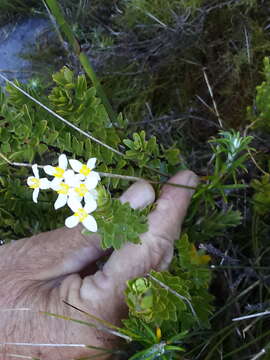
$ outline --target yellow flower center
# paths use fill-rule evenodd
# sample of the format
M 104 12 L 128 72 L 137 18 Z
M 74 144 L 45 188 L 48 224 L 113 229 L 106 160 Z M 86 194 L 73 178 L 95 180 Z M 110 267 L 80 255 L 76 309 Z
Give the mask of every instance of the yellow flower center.
M 74 215 L 79 217 L 79 221 L 82 222 L 87 218 L 88 214 L 83 208 L 79 208 L 77 212 L 75 213 L 74 214 Z
M 30 180 L 32 184 L 31 183 L 30 188 L 35 189 L 40 187 L 40 179 L 36 178 L 32 177 L 34 178 L 30 178 L 32 179 Z
M 59 167 L 55 167 L 54 169 L 55 171 L 53 175 L 54 176 L 58 178 L 62 178 L 65 172 L 65 170 Z
M 80 168 L 80 173 L 86 176 L 88 176 L 90 174 L 91 170 L 91 169 L 86 166 L 88 165 L 83 164 L 81 170 Z
M 58 194 L 62 194 L 67 195 L 70 187 L 68 184 L 62 183 L 60 185 L 60 189 L 58 190 L 57 191 Z
M 76 193 L 81 197 L 85 196 L 85 195 L 88 191 L 88 190 L 85 184 L 80 184 L 79 186 L 75 188 Z

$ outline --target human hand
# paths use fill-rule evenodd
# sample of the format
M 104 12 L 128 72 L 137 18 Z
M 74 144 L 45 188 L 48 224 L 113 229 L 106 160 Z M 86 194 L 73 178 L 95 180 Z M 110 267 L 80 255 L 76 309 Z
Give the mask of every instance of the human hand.
M 99 235 L 83 236 L 79 226 L 73 229 L 62 228 L 0 247 L 0 343 L 61 344 L 83 344 L 108 348 L 117 347 L 117 338 L 84 325 L 40 314 L 38 311 L 45 311 L 86 321 L 91 320 L 71 307 L 64 304 L 63 300 L 102 319 L 117 325 L 121 324 L 120 320 L 126 316 L 127 310 L 124 300 L 124 290 L 128 279 L 145 275 L 152 269 L 165 271 L 173 257 L 173 243 L 179 236 L 182 223 L 193 192 L 188 189 L 165 185 L 154 209 L 148 217 L 149 231 L 142 235 L 140 245 L 128 243 L 121 249 L 112 253 L 102 269 L 82 278 L 79 273 L 107 253 L 99 247 Z M 16 358 L 6 354 L 17 354 L 34 357 L 43 360 L 66 360 L 92 355 L 98 351 L 78 347 L 58 347 L 5 345 L 0 348 L 0 360 L 15 360 Z M 154 191 L 150 184 L 142 181 L 132 185 L 121 197 L 121 202 L 129 202 L 133 208 L 142 208 L 155 201 Z M 197 176 L 189 171 L 183 171 L 174 176 L 170 182 L 191 186 L 197 186 Z M 18 310 L 29 307 L 30 311 Z

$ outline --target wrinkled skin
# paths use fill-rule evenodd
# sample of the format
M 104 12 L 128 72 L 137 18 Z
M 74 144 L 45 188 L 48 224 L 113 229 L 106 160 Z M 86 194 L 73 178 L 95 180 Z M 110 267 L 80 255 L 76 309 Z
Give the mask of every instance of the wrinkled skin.
M 128 243 L 121 250 L 113 252 L 101 270 L 97 270 L 94 274 L 82 277 L 79 273 L 87 266 L 104 256 L 104 250 L 100 249 L 98 235 L 86 236 L 82 235 L 80 225 L 73 229 L 62 228 L 25 239 L 0 247 L 0 343 L 16 342 L 21 343 L 46 344 L 86 344 L 108 348 L 119 348 L 119 338 L 87 326 L 41 314 L 37 311 L 45 311 L 70 316 L 74 318 L 91 321 L 85 315 L 64 304 L 63 300 L 102 319 L 121 326 L 121 321 L 127 314 L 123 293 L 127 279 L 145 275 L 152 269 L 163 270 L 167 268 L 172 258 L 174 241 L 179 237 L 181 225 L 192 195 L 192 190 L 166 185 L 163 189 L 154 210 L 148 217 L 149 231 L 141 236 L 142 243 L 138 245 Z M 14 360 L 18 358 L 6 354 L 16 354 L 35 357 L 45 360 L 66 360 L 97 354 L 96 350 L 71 347 L 51 348 L 42 346 L 36 347 L 5 345 L 0 348 L 0 360 Z M 122 202 L 129 202 L 133 208 L 141 208 L 155 201 L 154 189 L 147 182 L 139 182 L 132 185 L 121 197 Z M 197 178 L 190 170 L 179 173 L 169 181 L 176 183 L 192 186 L 197 186 Z M 15 308 L 30 308 L 31 311 L 10 311 Z M 106 358 L 99 355 L 99 359 Z

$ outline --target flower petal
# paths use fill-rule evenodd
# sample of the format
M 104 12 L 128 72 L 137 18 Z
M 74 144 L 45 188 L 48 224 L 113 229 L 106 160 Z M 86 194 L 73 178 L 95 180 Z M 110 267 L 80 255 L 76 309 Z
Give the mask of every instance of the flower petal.
M 89 197 L 86 202 L 85 205 L 84 210 L 88 213 L 90 213 L 96 210 L 97 206 L 97 202 L 92 198 Z
M 66 205 L 67 201 L 67 197 L 68 199 L 67 195 L 63 194 L 59 194 L 57 199 L 55 203 L 54 202 L 54 206 L 55 210 L 56 210 Z
M 37 200 L 39 192 L 39 188 L 35 188 L 37 189 L 34 189 L 32 196 L 33 198 L 33 200 L 36 204 L 37 202 Z
M 34 164 L 32 167 L 33 172 L 35 177 L 38 178 L 39 178 L 39 173 L 37 164 Z
M 84 176 L 80 174 L 75 174 L 73 170 L 69 169 L 64 173 L 64 177 L 65 183 L 72 187 L 76 187 L 80 185 L 80 183 L 84 178 Z
M 85 181 L 86 188 L 87 187 L 90 191 L 90 189 L 94 189 L 97 185 L 99 180 L 100 180 L 100 177 L 98 173 L 94 171 L 90 173 L 87 177 Z
M 67 158 L 65 154 L 61 154 L 58 159 L 58 161 L 59 167 L 65 170 L 67 168 L 68 162 Z
M 40 180 L 40 189 L 49 189 L 51 187 L 51 183 L 47 178 L 43 178 L 41 179 Z
M 71 199 L 71 201 L 73 201 L 72 198 L 76 200 L 74 201 L 76 201 L 80 203 L 81 203 L 81 201 L 83 197 L 78 195 L 78 193 L 74 190 L 76 189 L 73 188 L 69 189 L 68 195 Z
M 79 208 L 82 208 L 82 206 L 79 200 L 73 196 L 70 196 L 68 199 L 67 204 L 74 213 L 78 211 Z
M 86 204 L 88 201 L 92 199 L 96 201 L 98 197 L 98 192 L 94 189 L 91 190 L 87 193 L 86 193 L 84 197 L 85 201 Z
M 79 172 L 82 166 L 82 163 L 79 161 L 74 159 L 70 159 L 69 161 L 70 165 L 75 172 Z
M 54 175 L 55 171 L 55 168 L 53 166 L 47 165 L 45 167 L 44 165 L 44 170 L 46 174 L 50 175 Z
M 55 189 L 55 187 L 59 186 L 63 179 L 62 178 L 58 178 L 56 177 L 51 181 L 51 185 L 50 185 L 52 189 Z
M 97 181 L 101 180 L 101 178 L 98 172 L 94 171 L 93 170 L 90 174 L 92 175 L 90 176 L 94 176 L 99 180 Z
M 62 181 L 61 182 L 51 181 L 50 184 L 50 188 L 55 191 L 57 191 L 61 188 L 60 183 L 61 185 Z
M 94 158 L 90 158 L 87 162 L 87 167 L 92 170 L 93 169 L 95 168 L 96 160 L 98 159 Z
M 73 170 L 69 169 L 68 170 L 67 169 L 63 175 L 64 179 L 66 180 L 74 177 L 75 176 L 75 172 Z
M 79 220 L 78 216 L 75 216 L 73 215 L 69 217 L 65 220 L 65 224 L 68 228 L 72 228 L 76 226 L 77 224 L 78 226 Z
M 82 221 L 82 222 L 86 229 L 92 232 L 97 232 L 97 223 L 94 217 L 90 215 L 88 215 L 85 220 Z
M 27 184 L 29 187 L 33 185 L 33 179 L 35 179 L 35 177 L 31 176 L 27 178 Z

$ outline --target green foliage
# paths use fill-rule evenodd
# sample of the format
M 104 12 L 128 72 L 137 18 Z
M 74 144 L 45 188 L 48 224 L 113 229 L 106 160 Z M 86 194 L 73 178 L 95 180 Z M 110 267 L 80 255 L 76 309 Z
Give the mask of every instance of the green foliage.
M 264 215 L 269 214 L 270 208 L 270 176 L 269 174 L 265 174 L 260 180 L 256 179 L 252 181 L 251 185 L 255 192 L 252 199 L 254 204 L 254 208 L 257 213 L 261 215 Z
M 176 244 L 177 254 L 174 259 L 171 269 L 171 273 L 167 272 L 159 272 L 151 271 L 149 277 L 137 278 L 127 282 L 126 297 L 126 301 L 129 308 L 129 318 L 123 321 L 126 330 L 132 332 L 134 340 L 143 345 L 143 350 L 135 354 L 133 359 L 142 358 L 141 355 L 149 356 L 154 349 L 157 350 L 156 343 L 161 347 L 167 344 L 180 343 L 185 340 L 186 335 L 194 328 L 209 328 L 209 316 L 213 310 L 213 297 L 209 294 L 208 289 L 211 278 L 211 274 L 207 265 L 211 257 L 198 250 L 190 243 L 185 233 Z M 172 347 L 171 352 L 183 351 L 182 346 L 178 349 Z M 164 359 L 172 358 L 169 356 Z
M 143 278 L 134 279 L 129 281 L 126 292 L 126 297 L 131 315 L 139 318 L 148 323 L 152 323 L 157 326 L 159 326 L 165 321 L 170 321 L 177 322 L 177 313 L 187 311 L 187 305 L 183 299 L 191 300 L 188 291 L 188 283 L 184 281 L 180 278 L 172 275 L 167 272 L 159 273 L 152 271 L 151 275 L 180 295 L 182 298 L 178 297 L 171 292 L 161 286 L 151 279 Z
M 258 115 L 256 117 L 256 122 L 253 126 L 263 128 L 269 131 L 270 127 L 270 91 L 270 61 L 269 57 L 265 57 L 263 62 L 264 66 L 263 73 L 265 79 L 261 84 L 256 87 L 256 98 L 255 98 Z M 251 113 L 251 108 L 248 108 L 248 112 Z
M 180 152 L 178 148 L 172 147 L 166 150 L 160 147 L 157 143 L 156 137 L 152 136 L 149 140 L 146 140 L 146 134 L 144 130 L 139 133 L 133 133 L 133 140 L 125 139 L 123 141 L 126 146 L 127 146 L 128 150 L 126 150 L 125 157 L 127 160 L 131 160 L 136 161 L 139 167 L 143 167 L 147 165 L 149 167 L 160 169 L 161 167 L 162 159 L 166 159 L 169 165 L 177 165 L 180 161 Z
M 3 25 L 10 22 L 10 18 L 14 18 L 22 15 L 22 13 L 25 17 L 25 15 L 29 16 L 29 12 L 34 14 L 34 6 L 37 5 L 35 0 L 29 0 L 26 2 L 22 0 L 15 0 L 11 2 L 12 1 L 6 0 L 1 0 L 0 5 L 0 24 Z
M 50 101 L 50 105 L 54 111 L 66 119 L 80 127 L 81 130 L 88 131 L 95 137 L 102 140 L 105 144 L 116 148 L 120 142 L 119 136 L 115 127 L 113 127 L 105 109 L 100 100 L 96 95 L 96 91 L 94 87 L 89 87 L 86 80 L 85 76 L 81 75 L 77 77 L 74 76 L 73 72 L 65 66 L 61 71 L 53 75 L 53 79 L 56 84 L 48 97 Z M 71 151 L 74 146 L 77 155 L 86 156 L 86 150 L 89 155 L 103 160 L 103 163 L 107 165 L 114 163 L 120 159 L 113 152 L 99 145 L 92 146 L 91 141 L 85 144 L 74 139 L 71 140 L 70 136 L 66 134 L 66 151 Z M 117 119 L 119 122 L 119 126 L 123 126 L 124 123 L 121 114 Z
M 64 209 L 60 211 L 57 216 L 52 216 L 51 208 L 52 208 L 53 197 L 49 193 L 43 192 L 40 197 L 38 205 L 33 203 L 31 191 L 26 191 L 26 177 L 29 171 L 25 168 L 15 169 L 13 168 L 4 174 L 1 174 L 0 179 L 0 229 L 1 227 L 0 237 L 6 240 L 6 242 L 19 237 L 24 237 L 33 235 L 43 231 L 52 230 L 61 226 L 68 215 L 68 211 Z M 2 173 L 4 168 L 5 167 L 1 166 Z
M 169 273 L 151 273 L 160 283 L 148 277 L 136 280 L 130 290 L 131 317 L 125 321 L 126 327 L 143 347 L 132 359 L 169 359 L 178 358 L 174 350 L 168 348 L 172 334 L 188 343 L 188 359 L 204 357 L 214 359 L 222 354 L 227 358 L 239 358 L 237 351 L 242 338 L 235 339 L 235 328 L 227 334 L 218 331 L 219 324 L 224 329 L 238 310 L 243 315 L 247 309 L 247 296 L 240 296 L 248 287 L 260 281 L 260 291 L 249 291 L 249 301 L 259 308 L 268 297 L 267 272 L 260 269 L 269 265 L 268 247 L 269 227 L 261 221 L 250 220 L 249 204 L 253 203 L 256 216 L 265 219 L 269 211 L 269 175 L 250 182 L 255 192 L 251 203 L 247 189 L 251 176 L 257 177 L 258 170 L 248 158 L 251 138 L 236 131 L 245 127 L 245 107 L 252 102 L 255 83 L 261 82 L 260 66 L 262 58 L 269 53 L 267 2 L 244 0 L 233 2 L 201 1 L 123 0 L 116 5 L 108 0 L 76 3 L 70 0 L 59 0 L 72 22 L 74 30 L 86 52 L 88 48 L 116 110 L 126 115 L 111 122 L 94 88 L 84 76 L 76 77 L 67 67 L 54 76 L 54 83 L 49 89 L 19 84 L 46 105 L 98 139 L 123 152 L 125 156 L 121 158 L 65 126 L 8 85 L 9 96 L 0 95 L 0 150 L 11 160 L 45 164 L 55 161 L 60 152 L 65 152 L 82 160 L 96 156 L 100 162 L 97 170 L 111 173 L 140 176 L 159 181 L 160 177 L 146 169 L 144 165 L 174 174 L 180 161 L 178 146 L 181 148 L 181 168 L 185 162 L 200 175 L 201 183 L 194 197 L 184 227 L 185 233 L 177 243 L 175 256 Z M 25 236 L 62 225 L 66 214 L 51 211 L 52 197 L 46 193 L 41 194 L 40 202 L 34 206 L 30 194 L 23 187 L 29 173 L 28 169 L 8 166 L 0 159 L 0 220 L 1 238 L 8 239 Z M 134 212 L 114 199 L 129 183 L 125 180 L 104 178 L 99 193 L 99 209 L 96 213 L 100 228 L 106 240 L 103 246 L 120 247 L 126 240 L 120 220 L 128 214 L 130 221 L 128 225 L 132 241 L 137 242 L 139 233 L 146 231 L 145 212 Z M 193 243 L 209 240 L 223 252 L 231 252 L 246 269 L 219 269 L 225 277 L 220 281 L 219 273 L 215 272 L 217 279 L 217 305 L 222 316 L 212 323 L 213 331 L 196 331 L 209 325 L 212 297 L 208 291 L 211 275 L 207 265 L 209 257 L 189 243 L 188 236 Z M 254 114 L 248 113 L 255 127 L 269 130 L 269 60 L 265 59 L 264 82 L 258 87 Z M 253 326 L 249 333 L 253 343 L 248 347 L 245 340 L 242 356 L 254 357 L 260 347 L 266 348 L 261 339 L 264 320 L 258 319 L 259 326 Z M 267 147 L 269 140 L 266 133 L 254 133 L 254 156 L 262 168 L 268 160 Z M 212 101 L 203 75 L 202 66 L 206 68 L 213 94 L 225 129 L 233 127 L 235 131 L 224 131 L 216 136 L 217 116 L 211 111 Z M 259 256 L 250 256 L 250 237 L 266 244 Z M 187 301 L 174 295 L 166 286 L 186 296 Z M 204 143 L 212 135 L 211 149 Z M 189 338 L 178 332 L 188 328 Z M 236 354 L 226 356 L 226 349 L 232 349 Z M 224 302 L 235 306 L 218 307 Z M 16 3 L 2 2 L 11 8 Z M 237 232 L 229 230 L 241 224 Z M 141 124 L 145 124 L 145 134 L 141 131 Z M 157 324 L 161 325 L 161 337 L 158 330 Z M 164 313 L 160 309 L 166 305 Z M 221 284 L 227 289 L 224 293 Z M 251 267 L 254 262 L 258 267 Z
M 190 9 L 194 10 L 200 6 L 203 0 L 174 0 L 169 2 L 165 0 L 153 0 L 149 1 L 145 0 L 130 0 L 126 2 L 123 15 L 121 18 L 121 22 L 125 23 L 126 26 L 132 27 L 142 22 L 146 24 L 152 23 L 159 24 L 166 26 L 172 25 L 176 21 L 175 13 L 180 13 L 185 10 Z
M 2 122 L 5 126 L 0 127 L 1 145 L 1 152 L 12 161 L 23 161 L 29 163 L 38 162 L 47 164 L 48 160 L 57 158 L 59 153 L 66 152 L 87 159 L 91 157 L 97 157 L 102 164 L 99 171 L 126 173 L 132 175 L 133 170 L 124 159 L 119 160 L 119 156 L 101 145 L 94 144 L 60 122 L 36 105 L 25 96 L 11 86 L 6 86 L 10 97 L 1 94 L 0 113 L 3 118 Z M 48 96 L 41 95 L 35 90 L 25 86 L 25 90 L 30 92 L 32 96 L 40 98 L 43 103 L 70 122 L 79 126 L 81 130 L 88 131 L 106 144 L 116 148 L 121 140 L 116 129 L 117 124 L 122 128 L 126 125 L 120 113 L 117 119 L 117 123 L 114 128 L 108 117 L 104 107 L 96 96 L 95 88 L 88 86 L 85 76 L 81 75 L 76 78 L 72 71 L 65 67 L 61 71 L 53 75 L 55 85 Z M 117 199 L 110 199 L 110 194 L 101 187 L 99 202 L 100 206 L 97 212 L 97 219 L 100 233 L 102 237 L 102 248 L 108 248 L 113 247 L 118 249 L 127 241 L 139 243 L 139 235 L 147 230 L 145 212 L 133 210 L 128 204 L 121 204 Z M 28 223 L 24 221 L 24 215 L 28 214 L 19 205 L 19 198 L 11 208 L 10 218 L 9 219 L 3 205 L 2 229 L 11 226 L 11 229 L 4 232 L 5 236 L 14 232 L 14 236 L 21 234 L 28 234 L 30 230 Z M 13 189 L 13 194 L 7 189 L 8 183 L 2 181 L 2 191 L 8 195 L 10 199 L 17 199 L 18 192 L 17 179 L 12 179 L 8 189 Z M 64 222 L 62 217 L 56 217 L 52 209 L 46 218 L 47 223 L 56 224 L 56 220 Z M 9 179 L 11 170 L 3 162 L 1 166 Z M 120 188 L 121 184 L 118 179 L 113 179 L 112 186 Z M 42 205 L 38 204 L 36 210 L 39 215 L 39 207 L 43 209 Z M 40 229 L 45 230 L 43 222 L 41 222 Z M 11 211 L 21 209 L 15 215 Z M 104 184 L 111 184 L 105 179 Z M 51 216 L 54 221 L 47 221 Z M 24 170 L 25 178 L 28 172 Z M 45 89 L 39 89 L 41 93 Z M 31 191 L 27 191 L 29 197 Z M 19 220 L 14 221 L 15 216 Z
M 31 163 L 36 162 L 40 164 L 54 163 L 60 153 L 64 152 L 85 158 L 96 157 L 101 160 L 109 173 L 119 166 L 125 166 L 125 162 L 121 164 L 117 155 L 100 145 L 94 144 L 88 139 L 68 127 L 33 102 L 14 87 L 7 85 L 6 90 L 10 96 L 5 96 L 3 92 L 0 93 L 0 103 L 1 125 L 0 130 L 1 146 L 0 151 L 12 161 Z M 106 143 L 116 148 L 121 141 L 117 133 L 116 127 L 113 127 L 100 100 L 95 96 L 95 89 L 87 84 L 85 76 L 75 77 L 72 71 L 64 67 L 60 72 L 55 74 L 53 78 L 56 85 L 52 89 L 48 97 L 44 95 L 46 88 L 27 85 L 16 84 L 35 97 L 39 99 L 42 103 L 62 115 L 72 123 L 89 132 Z M 21 206 L 22 201 L 19 195 L 22 191 L 18 189 L 16 174 L 23 177 L 20 183 L 26 193 L 25 185 L 26 177 L 30 175 L 27 170 L 13 169 L 1 160 L 0 164 L 1 170 L 1 191 L 9 196 L 9 201 L 13 200 L 13 205 L 9 206 L 10 212 L 5 211 L 4 201 L 1 205 L 1 214 L 0 227 L 2 231 L 1 236 L 5 238 L 21 236 L 31 233 L 31 227 L 27 218 L 28 211 Z M 56 216 L 53 210 L 50 212 L 46 211 L 46 216 L 37 221 L 37 216 L 33 216 L 37 222 L 35 226 L 35 231 L 42 231 L 57 227 L 63 224 L 63 218 L 60 214 Z M 29 198 L 29 208 L 37 214 L 41 214 L 44 208 L 41 201 L 34 208 Z M 138 219 L 133 212 L 127 210 L 135 224 L 144 231 L 146 225 L 140 227 Z M 131 227 L 130 235 L 133 241 L 138 241 L 138 233 Z M 113 201 L 116 214 L 124 214 L 120 205 Z M 119 127 L 123 127 L 125 122 L 119 114 Z M 119 231 L 115 223 L 115 234 Z M 30 190 L 27 196 L 31 196 Z M 105 240 L 108 245 L 109 240 Z M 122 208 L 126 209 L 127 205 Z
M 212 301 L 213 303 L 213 297 L 208 290 L 211 280 L 211 272 L 207 266 L 211 258 L 201 250 L 197 251 L 194 244 L 190 243 L 189 239 L 187 234 L 183 234 L 180 239 L 176 244 L 177 253 L 172 264 L 171 269 L 173 273 L 190 282 L 189 290 L 191 298 L 191 302 L 194 308 L 197 317 L 197 321 L 201 327 L 210 328 L 209 317 L 213 310 Z M 186 329 L 190 329 L 195 323 L 194 314 L 190 312 L 182 313 L 182 321 L 186 321 Z
M 203 215 L 202 217 L 198 218 L 196 222 L 193 227 L 189 230 L 190 236 L 191 234 L 192 239 L 200 241 L 207 241 L 212 238 L 223 235 L 227 228 L 235 227 L 240 225 L 242 221 L 242 216 L 240 211 L 230 208 L 225 211 L 221 210 L 222 211 L 215 210 Z
M 247 150 L 249 150 L 248 144 L 252 141 L 253 137 L 251 136 L 241 136 L 239 132 L 231 131 L 220 131 L 219 133 L 220 137 L 209 141 L 211 144 L 215 144 L 212 147 L 213 152 L 215 155 L 215 174 L 222 176 L 229 176 L 236 177 L 236 172 L 240 169 L 246 170 L 246 165 L 244 164 L 246 160 L 248 155 Z
M 169 322 L 178 322 L 182 330 L 189 330 L 194 326 L 209 327 L 209 314 L 211 314 L 212 308 L 211 303 L 213 299 L 208 292 L 208 288 L 211 278 L 209 269 L 205 266 L 210 260 L 209 256 L 197 252 L 194 246 L 189 243 L 187 235 L 183 235 L 176 247 L 178 250 L 178 257 L 175 257 L 172 267 L 173 275 L 167 272 L 163 272 L 159 273 L 152 271 L 150 278 L 138 278 L 128 281 L 126 293 L 126 298 L 131 316 L 138 318 L 149 324 L 166 328 Z
M 160 161 L 157 159 L 159 155 L 159 147 L 156 141 L 156 137 L 151 137 L 148 141 L 144 138 L 146 137 L 145 131 L 142 130 L 140 133 L 133 133 L 133 141 L 128 139 L 123 140 L 124 144 L 126 145 L 128 149 L 125 154 L 126 159 L 133 160 L 137 160 L 140 167 L 146 166 L 146 164 L 155 168 L 160 168 Z
M 113 199 L 110 202 L 110 206 L 107 212 L 102 211 L 100 212 L 96 212 L 97 216 L 96 217 L 98 224 L 99 232 L 102 238 L 101 245 L 104 249 L 113 247 L 115 249 L 119 249 L 127 242 L 138 243 L 140 242 L 139 235 L 147 231 L 148 227 L 146 223 L 146 218 L 141 211 L 137 210 L 133 210 L 128 203 L 122 204 L 119 200 Z
M 198 209 L 199 204 L 203 201 L 208 205 L 213 209 L 216 205 L 216 200 L 217 196 L 221 196 L 225 204 L 228 200 L 228 192 L 248 187 L 247 185 L 239 183 L 239 178 L 241 178 L 241 171 L 247 172 L 246 161 L 249 154 L 247 153 L 253 149 L 249 147 L 249 145 L 253 138 L 250 136 L 241 136 L 239 132 L 231 131 L 219 131 L 219 137 L 213 139 L 209 141 L 213 154 L 211 161 L 213 163 L 211 175 L 207 176 L 207 183 L 200 185 L 198 190 L 194 196 L 198 200 L 194 207 Z M 236 218 L 235 223 L 240 216 L 235 212 Z

